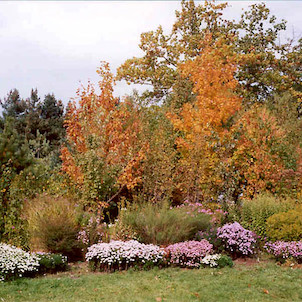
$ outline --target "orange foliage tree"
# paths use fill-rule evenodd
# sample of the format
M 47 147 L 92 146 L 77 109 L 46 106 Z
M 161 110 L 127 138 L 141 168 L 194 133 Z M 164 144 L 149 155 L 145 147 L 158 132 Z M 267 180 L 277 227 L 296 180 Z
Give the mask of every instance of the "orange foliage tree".
M 77 92 L 79 99 L 79 107 L 77 107 L 75 102 L 69 104 L 67 116 L 65 123 L 67 132 L 67 145 L 61 150 L 62 168 L 78 186 L 83 194 L 83 198 L 91 205 L 97 205 L 103 207 L 107 207 L 112 199 L 120 193 L 124 188 L 133 189 L 141 180 L 141 174 L 140 163 L 144 159 L 147 146 L 140 143 L 139 134 L 141 128 L 138 110 L 130 100 L 121 101 L 113 95 L 114 80 L 113 75 L 110 71 L 108 63 L 103 63 L 97 72 L 102 78 L 99 82 L 100 93 L 98 95 L 95 88 L 90 82 L 87 88 L 83 88 Z
M 295 147 L 287 145 L 287 132 L 278 125 L 277 120 L 271 112 L 263 106 L 255 106 L 248 111 L 244 112 L 232 128 L 229 139 L 233 141 L 235 147 L 230 158 L 227 159 L 229 171 L 233 172 L 228 175 L 236 181 L 240 192 L 245 197 L 252 198 L 258 193 L 267 191 L 271 193 L 291 195 L 297 191 L 301 174 L 299 160 L 299 155 Z
M 179 185 L 184 192 L 184 196 L 192 200 L 202 200 L 211 196 L 215 197 L 215 194 L 221 180 L 216 172 L 217 164 L 218 166 L 224 153 L 224 147 L 221 143 L 227 131 L 227 126 L 229 119 L 241 108 L 241 99 L 234 92 L 238 84 L 234 76 L 237 66 L 237 57 L 234 53 L 231 46 L 228 46 L 222 38 L 213 44 L 210 36 L 208 36 L 203 45 L 201 54 L 195 59 L 187 62 L 180 66 L 181 71 L 183 76 L 189 78 L 193 83 L 193 91 L 196 95 L 196 101 L 193 103 L 185 103 L 178 112 L 170 113 L 168 116 L 175 128 L 180 134 L 176 141 L 178 149 L 181 155 L 178 172 L 183 175 L 182 180 Z

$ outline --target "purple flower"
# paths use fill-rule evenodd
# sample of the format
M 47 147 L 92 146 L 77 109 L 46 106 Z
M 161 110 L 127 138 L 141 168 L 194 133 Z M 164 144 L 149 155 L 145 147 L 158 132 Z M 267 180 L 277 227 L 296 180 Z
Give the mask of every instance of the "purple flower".
M 231 224 L 226 224 L 222 227 L 217 229 L 217 237 L 223 241 L 226 250 L 230 251 L 231 253 L 235 253 L 245 255 L 250 255 L 254 254 L 255 249 L 257 242 L 257 237 L 255 233 L 249 230 L 243 228 L 238 222 L 235 222 Z
M 264 247 L 270 254 L 274 255 L 277 259 L 282 260 L 290 258 L 293 258 L 299 262 L 301 262 L 302 260 L 302 241 L 295 241 L 289 242 L 281 241 L 277 241 L 273 243 L 272 242 L 268 242 Z
M 170 245 L 165 249 L 169 259 L 170 263 L 182 266 L 183 267 L 199 267 L 203 257 L 210 254 L 212 251 L 213 245 L 208 242 L 208 241 L 204 239 L 200 241 L 190 241 L 182 242 Z

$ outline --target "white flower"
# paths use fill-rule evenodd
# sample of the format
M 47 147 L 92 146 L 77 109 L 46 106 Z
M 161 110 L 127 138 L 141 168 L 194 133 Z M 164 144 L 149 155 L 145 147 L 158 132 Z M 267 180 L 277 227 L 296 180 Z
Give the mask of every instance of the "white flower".
M 203 258 L 202 257 L 201 263 L 207 265 L 209 265 L 211 267 L 217 267 L 218 265 L 217 261 L 220 259 L 221 255 L 222 254 L 216 254 L 212 255 L 208 255 Z
M 0 281 L 3 281 L 8 278 L 13 276 L 17 276 L 22 277 L 26 272 L 30 272 L 37 271 L 39 266 L 39 260 L 37 256 L 24 251 L 21 249 L 14 246 L 8 245 L 9 244 L 0 243 Z

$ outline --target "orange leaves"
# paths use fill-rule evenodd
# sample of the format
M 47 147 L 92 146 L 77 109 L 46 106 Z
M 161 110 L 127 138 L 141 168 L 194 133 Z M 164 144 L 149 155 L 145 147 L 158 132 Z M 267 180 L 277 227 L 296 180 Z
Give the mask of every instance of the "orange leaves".
M 286 135 L 285 131 L 278 126 L 276 119 L 266 108 L 254 106 L 252 109 L 242 115 L 242 116 L 234 126 L 232 130 L 233 135 L 237 136 L 236 148 L 232 156 L 232 164 L 241 174 L 245 182 L 244 195 L 248 197 L 252 197 L 257 193 L 262 192 L 267 190 L 275 193 L 284 181 L 291 181 L 283 160 L 281 155 L 285 156 L 286 154 L 282 148 L 283 141 L 285 141 Z
M 76 165 L 74 159 L 72 155 L 68 150 L 68 148 L 64 147 L 61 149 L 62 169 L 65 173 L 66 173 L 78 184 L 82 184 L 83 180 L 83 175 L 81 172 L 79 167 L 77 166 Z
M 99 87 L 100 93 L 98 94 L 94 86 L 89 82 L 87 88 L 83 88 L 77 92 L 79 99 L 79 107 L 77 108 L 74 102 L 70 104 L 68 110 L 67 118 L 65 122 L 69 148 L 63 148 L 61 157 L 63 162 L 63 169 L 77 184 L 81 186 L 85 185 L 89 196 L 99 202 L 110 198 L 110 194 L 120 187 L 126 185 L 129 189 L 135 187 L 140 181 L 140 162 L 144 157 L 144 152 L 145 148 L 141 148 L 138 135 L 141 127 L 139 119 L 139 112 L 130 101 L 121 101 L 113 96 L 113 90 L 114 80 L 113 75 L 110 71 L 108 63 L 102 63 L 102 67 L 96 71 L 102 78 L 99 82 Z
M 219 39 L 213 46 L 211 36 L 207 36 L 204 42 L 201 54 L 192 61 L 188 61 L 180 66 L 181 72 L 183 76 L 189 78 L 193 84 L 193 91 L 196 95 L 196 101 L 193 103 L 185 103 L 177 114 L 169 112 L 168 117 L 176 130 L 180 131 L 181 135 L 176 140 L 177 145 L 182 155 L 180 162 L 180 170 L 184 171 L 184 184 L 187 188 L 187 193 L 194 191 L 200 199 L 200 191 L 203 191 L 202 195 L 205 196 L 205 191 L 221 182 L 215 171 L 220 161 L 224 149 L 221 143 L 224 136 L 227 131 L 225 125 L 232 116 L 240 109 L 241 103 L 241 99 L 234 92 L 238 84 L 234 76 L 237 66 L 237 59 L 233 52 L 231 47 L 226 45 L 223 39 Z
M 140 183 L 141 183 L 142 179 L 141 162 L 146 158 L 146 153 L 148 149 L 148 144 L 146 143 L 133 159 L 129 161 L 121 173 L 118 179 L 118 184 L 119 182 L 122 186 L 126 185 L 129 190 L 133 189 L 134 188 Z
M 205 130 L 210 131 L 213 129 L 218 132 L 223 131 L 222 127 L 233 114 L 238 111 L 241 105 L 241 100 L 234 92 L 238 84 L 237 80 L 234 77 L 237 67 L 237 59 L 230 46 L 226 46 L 222 38 L 212 46 L 210 45 L 211 41 L 210 35 L 204 43 L 208 43 L 203 49 L 201 55 L 193 61 L 188 61 L 181 66 L 182 74 L 190 79 L 194 84 L 193 91 L 197 96 L 197 100 L 194 108 L 188 104 L 183 109 L 181 114 L 186 121 L 185 125 L 193 127 L 197 130 Z

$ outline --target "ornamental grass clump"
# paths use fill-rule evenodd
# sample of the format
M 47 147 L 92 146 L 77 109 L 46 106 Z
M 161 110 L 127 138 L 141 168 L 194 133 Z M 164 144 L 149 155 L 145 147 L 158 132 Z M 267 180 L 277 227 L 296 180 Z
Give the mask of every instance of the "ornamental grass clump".
M 158 245 L 167 245 L 194 239 L 197 232 L 206 230 L 210 225 L 211 217 L 205 213 L 196 213 L 192 216 L 187 214 L 187 209 L 183 208 L 170 208 L 168 204 L 163 203 L 158 205 L 152 204 L 145 204 L 137 205 L 135 204 L 130 207 L 128 207 L 121 218 L 124 226 L 129 226 L 132 231 L 134 232 L 141 242 L 148 244 L 150 243 Z
M 225 224 L 224 226 L 217 229 L 217 238 L 220 239 L 223 246 L 225 250 L 231 253 L 233 257 L 244 256 L 249 256 L 254 254 L 256 249 L 257 241 L 257 235 L 253 232 L 242 227 L 238 222 L 233 222 L 235 223 Z
M 191 268 L 200 267 L 201 262 L 203 257 L 210 254 L 212 251 L 213 245 L 208 242 L 208 241 L 204 239 L 200 241 L 190 241 L 182 242 L 170 245 L 165 249 L 167 254 L 168 263 L 174 265 Z
M 135 240 L 125 241 L 127 242 L 119 241 L 112 241 L 109 243 L 101 243 L 93 245 L 88 248 L 88 252 L 86 254 L 86 261 L 88 261 L 90 265 L 93 270 L 107 271 L 124 270 L 133 267 L 143 269 L 150 268 L 163 263 L 164 253 L 164 249 L 152 244 L 142 244 Z
M 38 271 L 39 261 L 38 257 L 22 250 L 22 249 L 4 243 L 0 243 L 0 281 L 10 280 L 16 278 L 31 274 Z
M 287 259 L 292 259 L 298 262 L 298 263 L 302 263 L 302 241 L 293 241 L 289 242 L 281 241 L 277 241 L 273 243 L 272 242 L 268 242 L 264 247 L 267 251 L 267 252 L 271 254 L 279 261 L 283 263 Z

